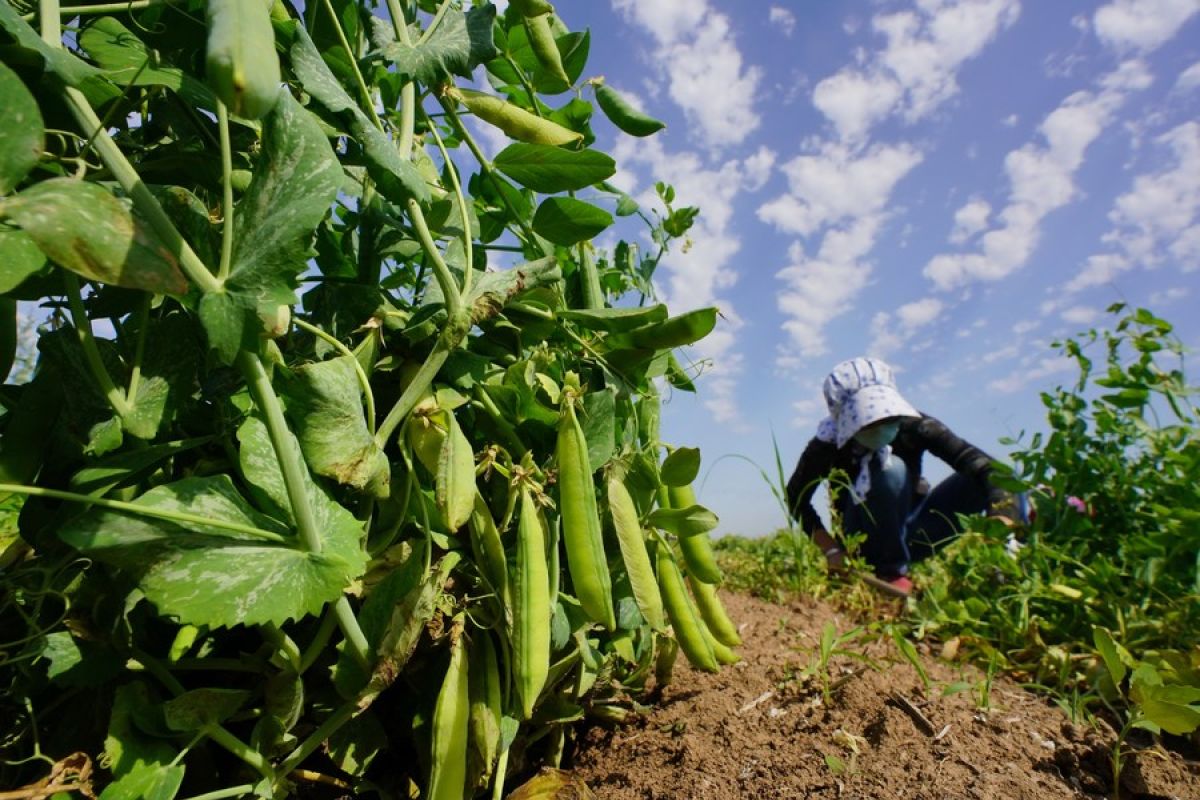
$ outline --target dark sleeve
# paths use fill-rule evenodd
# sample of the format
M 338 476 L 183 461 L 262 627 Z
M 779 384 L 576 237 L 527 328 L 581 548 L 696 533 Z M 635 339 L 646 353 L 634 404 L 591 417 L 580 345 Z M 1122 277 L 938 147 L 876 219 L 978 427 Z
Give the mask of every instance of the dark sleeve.
M 813 438 L 804 450 L 786 487 L 789 512 L 793 518 L 799 521 L 804 532 L 811 537 L 814 531 L 825 528 L 811 501 L 817 487 L 830 471 L 836 451 L 834 444 Z
M 918 433 L 926 449 L 947 464 L 958 473 L 973 478 L 987 494 L 989 506 L 994 506 L 1008 498 L 1008 493 L 988 482 L 993 459 L 985 452 L 959 437 L 940 421 L 932 417 L 924 416 L 918 424 Z

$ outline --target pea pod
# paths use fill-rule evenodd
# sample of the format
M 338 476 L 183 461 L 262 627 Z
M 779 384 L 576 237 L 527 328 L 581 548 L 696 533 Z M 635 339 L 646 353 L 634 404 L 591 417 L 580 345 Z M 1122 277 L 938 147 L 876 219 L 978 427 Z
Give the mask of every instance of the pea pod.
M 741 645 L 742 641 L 735 625 L 729 617 L 713 585 L 696 579 L 689 575 L 688 582 L 700 614 L 706 625 L 717 641 L 725 646 L 734 647 Z
M 666 611 L 679 646 L 693 667 L 709 672 L 718 672 L 719 666 L 713 648 L 708 639 L 703 624 L 686 590 L 681 572 L 669 547 L 660 545 L 657 551 L 657 562 L 658 578 Z
M 609 508 L 636 603 L 643 616 L 654 630 L 658 631 L 666 628 L 661 597 L 646 547 L 644 535 L 632 497 L 620 477 L 614 473 L 610 473 L 607 482 Z
M 613 89 L 603 84 L 595 86 L 596 100 L 601 109 L 608 118 L 618 129 L 633 136 L 642 137 L 648 136 L 666 127 L 665 123 L 638 110 Z
M 532 50 L 539 63 L 553 76 L 569 87 L 572 82 L 565 71 L 557 44 L 550 25 L 550 15 L 542 14 L 525 18 L 524 23 Z
M 584 611 L 591 619 L 604 625 L 610 630 L 615 629 L 611 582 L 606 560 L 586 437 L 579 423 L 571 402 L 565 402 L 558 426 L 556 453 L 559 471 L 560 513 L 569 571 L 576 595 Z
M 708 535 L 702 534 L 679 537 L 679 543 L 689 575 L 704 583 L 715 584 L 721 583 L 723 577 L 715 560 Z M 668 487 L 669 506 L 676 509 L 689 508 L 697 503 L 691 486 Z
M 466 437 L 452 412 L 446 412 L 445 417 L 448 428 L 438 456 L 435 494 L 438 505 L 451 533 L 456 531 L 469 520 L 473 512 L 476 493 L 474 453 L 470 442 Z
M 554 12 L 554 7 L 546 0 L 511 0 L 510 5 L 514 7 L 523 17 L 528 18 Z
M 261 119 L 272 109 L 280 93 L 281 75 L 270 16 L 270 3 L 259 0 L 207 0 L 207 15 L 209 30 L 206 51 L 206 66 L 208 82 L 220 100 L 236 115 L 251 119 Z
M 479 118 L 497 127 L 514 139 L 527 143 L 559 146 L 576 143 L 583 138 L 582 134 L 568 129 L 550 120 L 544 119 L 526 110 L 492 95 L 466 89 L 457 89 L 456 93 L 466 107 Z
M 486 785 L 489 781 L 499 754 L 500 740 L 500 726 L 502 713 L 501 680 L 495 647 L 490 632 L 484 631 L 472 640 L 469 654 L 472 667 L 469 674 L 470 714 L 470 732 L 472 748 L 478 759 L 478 785 Z
M 512 579 L 513 605 L 512 641 L 514 680 L 521 712 L 524 719 L 528 719 L 545 684 L 549 669 L 551 616 L 550 611 L 544 524 L 528 488 L 523 487 L 521 491 L 515 572 Z
M 425 795 L 430 800 L 462 800 L 465 793 L 467 752 L 470 708 L 468 661 L 465 655 L 465 645 L 460 622 L 451 630 L 451 648 L 450 661 L 436 703 L 432 726 L 432 746 L 431 771 L 428 790 Z
M 503 543 L 491 513 L 483 496 L 476 490 L 473 509 L 468 522 L 473 553 L 485 579 L 496 594 L 502 606 L 507 608 L 509 593 L 507 566 Z

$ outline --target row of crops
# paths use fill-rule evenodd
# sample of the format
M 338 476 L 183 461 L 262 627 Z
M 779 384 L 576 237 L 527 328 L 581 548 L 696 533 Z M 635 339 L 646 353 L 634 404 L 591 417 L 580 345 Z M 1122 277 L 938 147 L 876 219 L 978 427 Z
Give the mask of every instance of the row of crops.
M 437 798 L 503 795 L 506 784 L 564 756 L 577 720 L 620 721 L 669 677 L 678 651 L 703 670 L 736 660 L 737 634 L 714 593 L 720 578 L 707 538 L 717 521 L 691 494 L 700 453 L 660 441 L 660 390 L 695 391 L 677 350 L 712 331 L 715 308 L 674 315 L 653 300 L 652 273 L 697 215 L 660 182 L 653 210 L 609 184 L 615 162 L 594 146 L 593 121 L 644 137 L 663 127 L 585 72 L 590 40 L 537 0 L 510 3 L 502 15 L 490 3 L 240 0 L 137 2 L 86 9 L 0 0 L 0 372 L 14 379 L 0 388 L 0 786 L 96 792 L 103 798 L 277 796 L 321 790 Z M 18 301 L 35 304 L 42 319 L 33 353 L 17 337 Z M 511 144 L 489 154 L 476 138 L 483 125 L 504 133 Z

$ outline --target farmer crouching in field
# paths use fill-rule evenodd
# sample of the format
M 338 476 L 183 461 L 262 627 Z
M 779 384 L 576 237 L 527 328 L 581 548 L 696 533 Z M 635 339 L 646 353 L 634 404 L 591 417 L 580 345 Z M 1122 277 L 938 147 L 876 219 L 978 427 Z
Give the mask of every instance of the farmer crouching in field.
M 808 443 L 786 487 L 791 514 L 825 554 L 831 568 L 841 568 L 846 554 L 824 526 L 811 501 L 817 486 L 836 469 L 848 476 L 850 487 L 833 493 L 845 534 L 865 533 L 861 554 L 876 572 L 872 584 L 893 595 L 907 596 L 914 588 L 907 574 L 910 563 L 929 556 L 959 533 L 957 515 L 987 512 L 1011 502 L 1009 494 L 988 484 L 991 457 L 954 434 L 941 422 L 916 410 L 896 389 L 891 368 L 879 359 L 857 358 L 838 364 L 825 380 L 823 390 L 830 415 L 819 424 L 815 437 Z M 923 455 L 928 451 L 945 462 L 956 472 L 931 490 L 921 475 Z

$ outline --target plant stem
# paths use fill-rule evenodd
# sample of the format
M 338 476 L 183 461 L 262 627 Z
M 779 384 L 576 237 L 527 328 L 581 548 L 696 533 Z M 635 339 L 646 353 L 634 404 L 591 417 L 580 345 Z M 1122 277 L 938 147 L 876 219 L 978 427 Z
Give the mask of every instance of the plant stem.
M 302 674 L 307 671 L 322 653 L 338 623 L 337 616 L 332 608 L 327 608 L 315 635 L 302 654 L 299 667 L 299 673 Z
M 370 433 L 374 435 L 376 427 L 376 406 L 369 379 L 355 355 L 345 344 L 322 329 L 309 323 L 298 317 L 292 317 L 295 325 L 321 339 L 337 350 L 341 356 L 350 358 L 364 396 L 367 422 Z
M 224 800 L 228 798 L 244 796 L 252 794 L 256 784 L 244 784 L 235 786 L 185 798 L 182 800 Z
M 71 6 L 64 6 L 58 9 L 59 16 L 70 16 L 88 14 L 117 13 L 148 8 L 157 5 L 167 5 L 179 0 L 129 0 L 125 2 L 103 3 L 93 5 Z M 32 12 L 22 16 L 25 21 L 30 21 L 36 16 Z
M 346 643 L 358 664 L 365 672 L 370 673 L 373 663 L 370 646 L 357 620 L 348 598 L 344 594 L 339 597 L 334 606 L 335 616 L 346 638 Z
M 425 43 L 433 33 L 441 22 L 447 11 L 452 5 L 451 0 L 443 0 L 426 29 L 422 33 L 416 44 L 419 46 Z
M 233 198 L 232 171 L 232 157 L 228 113 L 225 105 L 219 98 L 216 102 L 219 130 L 222 176 L 223 198 L 222 204 L 223 218 L 221 255 L 217 279 L 223 283 L 227 280 L 230 272 L 232 258 L 235 214 Z
M 604 293 L 601 287 L 597 269 L 588 243 L 582 242 L 578 245 L 580 260 L 580 274 L 582 286 L 582 291 L 585 308 L 590 309 L 601 309 L 605 307 Z
M 339 19 L 333 7 L 331 0 L 323 0 L 323 4 L 330 19 L 339 41 L 346 53 L 353 71 L 365 107 L 374 120 L 376 125 L 382 128 L 379 118 L 375 111 L 374 102 L 357 62 L 357 54 L 350 44 Z
M 427 391 L 436 375 L 452 350 L 457 346 L 459 338 L 452 342 L 447 328 L 438 339 L 429 355 L 380 426 L 376 434 L 376 440 L 380 448 L 385 447 L 395 430 L 406 418 L 423 394 Z
M 243 742 L 227 730 L 219 725 L 213 725 L 204 729 L 212 740 L 253 768 L 262 776 L 273 783 L 276 779 L 276 774 L 269 763 L 262 754 Z
M 238 356 L 238 363 L 256 404 L 263 413 L 266 426 L 282 475 L 297 530 L 306 550 L 315 554 L 322 552 L 323 546 L 307 493 L 307 468 L 284 418 L 283 410 L 261 360 L 257 354 L 242 350 Z
M 131 369 L 129 384 L 126 393 L 127 404 L 132 408 L 136 403 L 136 399 L 139 388 L 146 341 L 150 307 L 153 297 L 148 292 L 143 297 L 137 313 L 137 323 L 138 327 L 134 358 Z
M 282 653 L 287 660 L 293 671 L 299 673 L 299 668 L 301 661 L 301 654 L 297 645 L 283 630 L 273 623 L 267 623 L 262 626 L 264 637 Z
M 401 88 L 401 116 L 399 128 L 397 132 L 397 147 L 402 157 L 407 160 L 411 158 L 413 139 L 416 103 L 415 98 L 416 87 L 412 81 L 407 81 Z M 386 0 L 396 37 L 403 44 L 412 44 L 407 25 L 407 19 L 397 0 Z
M 459 315 L 462 303 L 459 291 L 453 275 L 436 246 L 419 204 L 413 199 L 409 199 L 407 205 L 408 213 L 420 241 L 433 266 L 435 277 L 442 291 L 448 315 L 452 319 Z
M 284 536 L 254 527 L 226 521 L 207 516 L 178 511 L 170 511 L 160 508 L 80 494 L 72 492 L 15 484 L 0 484 L 0 494 L 9 493 L 63 500 L 93 505 L 117 511 L 178 523 L 182 525 L 202 526 L 238 532 L 268 541 L 287 544 L 289 540 Z
M 464 296 L 469 294 L 473 275 L 473 239 L 470 226 L 467 205 L 456 166 L 451 159 L 442 139 L 436 128 L 422 110 L 422 116 L 428 124 L 430 132 L 439 151 L 442 156 L 449 174 L 461 218 L 463 243 L 465 256 L 465 265 L 462 292 Z
M 359 712 L 358 699 L 352 699 L 337 709 L 291 753 L 286 757 L 279 767 L 279 773 L 288 774 L 300 764 L 330 736 Z
M 64 271 L 63 276 L 72 322 L 90 371 L 114 412 L 122 418 L 132 411 L 123 393 L 115 385 L 104 364 L 93 335 L 90 321 L 83 307 L 79 279 L 74 273 Z

